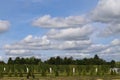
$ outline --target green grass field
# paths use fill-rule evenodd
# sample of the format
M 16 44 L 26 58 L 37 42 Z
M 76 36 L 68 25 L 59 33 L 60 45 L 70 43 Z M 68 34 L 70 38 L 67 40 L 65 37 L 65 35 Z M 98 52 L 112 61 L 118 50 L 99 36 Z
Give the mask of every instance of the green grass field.
M 0 68 L 0 80 L 116 80 L 120 80 L 120 73 L 110 72 L 110 67 L 106 65 L 102 65 L 101 67 L 101 65 L 97 66 L 99 65 L 87 65 L 89 66 L 81 65 L 58 65 L 60 66 L 52 65 L 1 65 Z M 75 68 L 75 72 L 73 74 L 73 68 Z M 50 67 L 52 70 L 51 74 L 50 72 Z M 27 67 L 29 70 L 29 72 L 27 72 Z M 27 77 L 29 74 L 29 79 Z M 96 69 L 97 67 L 97 71 L 96 73 Z
M 1 80 L 120 80 L 120 76 L 108 76 L 104 77 L 90 76 L 80 76 L 78 77 L 37 77 L 34 79 L 30 78 L 30 79 L 25 78 L 27 77 L 5 77 L 0 79 Z

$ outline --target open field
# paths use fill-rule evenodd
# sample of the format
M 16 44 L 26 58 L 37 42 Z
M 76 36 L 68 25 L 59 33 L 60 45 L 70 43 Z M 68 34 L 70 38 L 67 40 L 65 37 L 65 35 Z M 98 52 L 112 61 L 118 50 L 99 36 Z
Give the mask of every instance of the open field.
M 110 71 L 110 66 L 108 65 L 86 65 L 88 66 L 84 65 L 0 65 L 0 80 L 120 80 L 120 73 L 116 73 L 115 71 Z
M 30 79 L 25 78 L 27 77 L 5 77 L 1 79 L 0 80 L 120 80 L 120 76 L 115 76 L 103 77 L 99 77 L 91 76 L 93 77 L 87 76 L 82 76 L 78 77 L 38 77 L 34 79 L 30 78 Z

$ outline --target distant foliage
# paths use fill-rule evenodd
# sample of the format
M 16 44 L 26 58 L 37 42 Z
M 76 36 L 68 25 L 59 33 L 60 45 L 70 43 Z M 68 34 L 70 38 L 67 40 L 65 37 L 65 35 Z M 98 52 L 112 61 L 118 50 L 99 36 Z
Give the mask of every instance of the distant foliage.
M 7 64 L 35 64 L 36 65 L 40 63 L 41 61 L 42 63 L 41 59 L 36 58 L 34 57 L 28 58 L 24 58 L 16 57 L 15 60 L 12 60 L 11 56 L 8 60 Z
M 76 60 L 72 58 L 74 57 L 66 57 L 62 58 L 59 56 L 55 57 L 51 57 L 51 58 L 43 62 L 41 61 L 42 60 L 34 57 L 28 58 L 23 58 L 17 57 L 13 60 L 12 58 L 9 58 L 7 64 L 30 64 L 37 65 L 43 63 L 51 65 L 111 65 L 111 67 L 115 67 L 116 66 L 116 62 L 113 60 L 110 61 L 112 62 L 108 62 L 98 57 L 100 56 L 96 55 L 92 58 L 90 58 L 76 59 Z M 2 60 L 0 63 L 1 64 L 5 64 Z
M 68 57 L 62 58 L 58 56 L 56 57 L 52 57 L 44 62 L 44 63 L 52 65 L 111 65 L 111 67 L 115 67 L 115 61 L 113 60 L 110 62 L 108 62 L 98 57 L 100 56 L 96 55 L 95 54 L 94 58 L 90 58 L 78 59 L 74 60 L 72 57 L 66 58 Z

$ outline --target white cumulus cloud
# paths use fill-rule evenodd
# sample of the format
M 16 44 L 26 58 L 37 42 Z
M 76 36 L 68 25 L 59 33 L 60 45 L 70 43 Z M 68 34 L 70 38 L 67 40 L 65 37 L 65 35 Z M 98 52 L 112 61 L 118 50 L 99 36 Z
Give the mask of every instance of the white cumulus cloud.
M 52 17 L 49 15 L 45 15 L 43 16 L 38 18 L 33 21 L 32 25 L 35 26 L 46 28 L 61 28 L 74 27 L 79 27 L 87 22 L 87 21 L 84 17 L 80 16 L 69 16 L 64 18 L 62 17 Z
M 5 20 L 0 20 L 0 33 L 5 31 L 9 29 L 10 23 L 9 21 Z
M 114 22 L 112 21 L 118 22 L 119 21 L 120 23 L 120 13 L 119 15 L 120 11 L 120 0 L 99 0 L 99 2 L 96 8 L 92 11 L 91 15 L 90 15 L 93 21 L 103 22 L 107 23 L 105 22 Z
M 85 40 L 89 39 L 89 36 L 93 33 L 94 29 L 92 26 L 88 25 L 85 26 L 77 28 L 70 28 L 59 30 L 52 29 L 49 33 L 48 31 L 48 34 L 47 34 L 49 38 L 53 39 L 64 40 Z
M 105 37 L 115 36 L 119 36 L 120 34 L 120 24 L 116 23 L 112 24 L 108 24 L 107 28 L 106 26 L 105 29 L 102 30 L 99 34 L 100 36 Z

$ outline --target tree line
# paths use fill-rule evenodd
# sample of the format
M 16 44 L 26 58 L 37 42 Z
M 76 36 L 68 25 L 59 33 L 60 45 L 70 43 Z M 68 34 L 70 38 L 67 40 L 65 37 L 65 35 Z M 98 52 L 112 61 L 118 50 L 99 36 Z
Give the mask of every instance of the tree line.
M 41 59 L 35 58 L 36 57 L 24 58 L 16 57 L 14 60 L 10 57 L 8 60 L 7 64 L 32 64 L 36 65 L 42 62 Z
M 100 56 L 96 55 L 92 58 L 88 58 L 78 59 L 73 59 L 73 57 L 66 58 L 68 57 L 61 58 L 60 56 L 54 57 L 52 57 L 44 62 L 45 63 L 51 65 L 112 65 L 114 67 L 116 62 L 113 60 L 112 60 L 109 62 L 106 61 L 98 57 Z
M 113 68 L 115 66 L 115 62 L 116 61 L 112 60 L 109 62 L 106 61 L 98 57 L 100 56 L 96 55 L 92 58 L 88 58 L 78 59 L 73 59 L 73 57 L 67 57 L 61 58 L 60 56 L 54 57 L 52 57 L 45 61 L 42 61 L 41 59 L 33 57 L 28 58 L 24 58 L 16 57 L 14 60 L 10 57 L 7 62 L 8 63 L 3 62 L 5 61 L 0 61 L 0 64 L 29 64 L 37 65 L 41 63 L 43 63 L 51 65 L 111 65 Z

